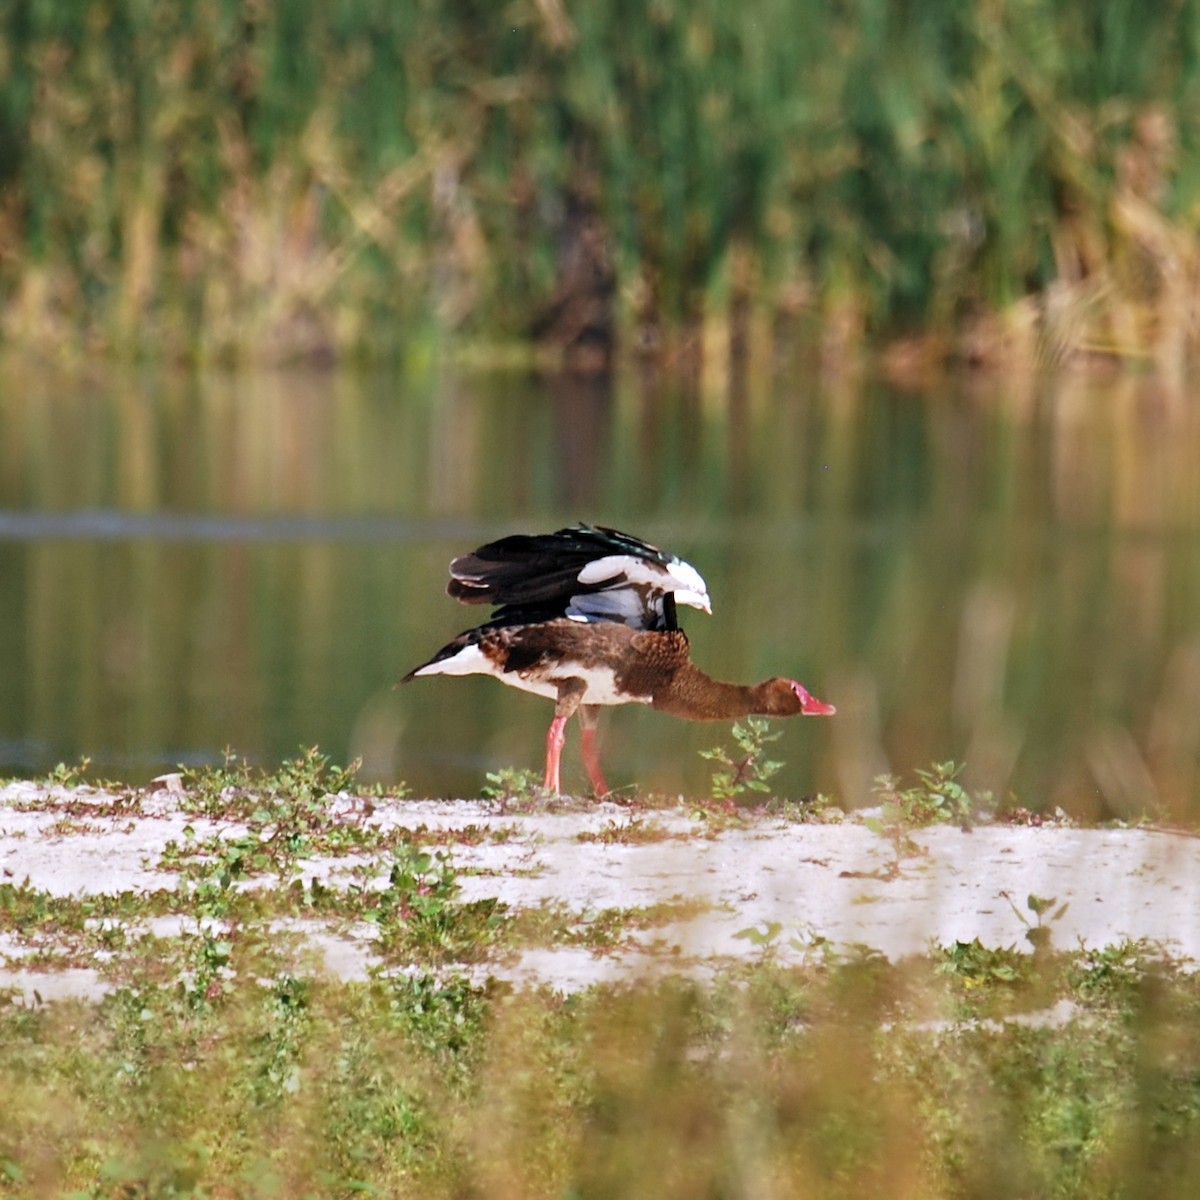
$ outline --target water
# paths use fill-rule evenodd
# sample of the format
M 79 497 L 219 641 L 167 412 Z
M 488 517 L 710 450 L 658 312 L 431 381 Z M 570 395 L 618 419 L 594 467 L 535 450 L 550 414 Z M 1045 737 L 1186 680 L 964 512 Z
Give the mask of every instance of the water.
M 477 794 L 489 769 L 540 765 L 550 704 L 485 679 L 392 682 L 482 615 L 444 596 L 445 566 L 453 555 L 509 531 L 549 529 L 580 519 L 613 524 L 667 546 L 697 565 L 708 581 L 715 616 L 684 614 L 696 661 L 713 674 L 742 681 L 787 673 L 839 707 L 836 719 L 779 722 L 780 792 L 798 797 L 821 789 L 852 805 L 870 802 L 873 777 L 951 759 L 966 763 L 969 783 L 1041 810 L 1060 805 L 1077 815 L 1196 814 L 1200 711 L 1200 418 L 1154 378 L 959 381 L 902 392 L 851 379 L 789 379 L 729 401 L 635 380 L 609 387 L 460 372 L 105 373 L 62 379 L 6 363 L 0 369 L 0 774 L 30 774 L 89 755 L 95 775 L 139 781 L 179 763 L 219 762 L 224 747 L 269 764 L 314 743 L 341 762 L 361 754 L 366 774 L 435 795 Z M 610 784 L 699 793 L 709 775 L 697 751 L 727 739 L 727 727 L 688 724 L 638 707 L 606 713 L 600 737 Z M 563 766 L 566 787 L 585 783 L 572 730 Z

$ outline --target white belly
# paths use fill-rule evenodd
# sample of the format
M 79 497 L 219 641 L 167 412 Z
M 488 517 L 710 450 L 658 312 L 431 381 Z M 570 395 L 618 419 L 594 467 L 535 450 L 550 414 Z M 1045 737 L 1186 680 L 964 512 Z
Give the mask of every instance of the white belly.
M 632 696 L 618 692 L 613 671 L 606 667 L 588 668 L 570 667 L 539 669 L 534 675 L 502 670 L 476 645 L 468 645 L 451 657 L 424 667 L 416 673 L 421 676 L 439 674 L 454 675 L 484 674 L 493 676 L 506 684 L 553 700 L 557 698 L 557 681 L 571 678 L 582 679 L 587 689 L 582 699 L 582 703 L 600 705 L 617 705 L 631 702 L 651 704 L 651 696 Z

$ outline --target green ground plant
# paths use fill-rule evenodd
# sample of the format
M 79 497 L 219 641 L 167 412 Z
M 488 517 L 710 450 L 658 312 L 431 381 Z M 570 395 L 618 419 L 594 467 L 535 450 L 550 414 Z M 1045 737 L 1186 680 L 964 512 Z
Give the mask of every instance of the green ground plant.
M 990 801 L 990 796 L 973 797 L 957 780 L 963 769 L 961 764 L 948 761 L 916 769 L 917 784 L 902 788 L 894 776 L 882 775 L 875 780 L 875 792 L 883 807 L 884 821 L 895 821 L 912 829 L 942 823 L 969 824 Z
M 162 859 L 163 867 L 228 888 L 233 882 L 268 873 L 294 879 L 303 860 L 316 856 L 385 850 L 410 836 L 403 828 L 384 830 L 372 821 L 374 802 L 386 796 L 397 800 L 407 793 L 402 784 L 385 791 L 381 786 L 363 786 L 356 778 L 360 763 L 338 766 L 314 746 L 272 771 L 257 769 L 228 750 L 222 767 L 182 768 L 181 811 L 242 828 L 232 832 L 227 828 L 200 839 L 192 825 L 185 828 L 185 841 L 168 843 Z
M 308 827 L 320 828 L 330 821 L 330 802 L 340 797 L 354 798 L 369 813 L 370 800 L 384 798 L 399 799 L 408 794 L 403 782 L 386 789 L 378 784 L 367 785 L 358 779 L 361 759 L 341 767 L 315 747 L 302 748 L 298 755 L 272 770 L 257 768 L 227 748 L 222 767 L 180 767 L 180 775 L 190 811 L 198 815 L 256 822 L 259 826 L 278 825 L 281 838 L 296 838 Z
M 885 879 L 896 878 L 900 873 L 903 861 L 920 855 L 923 851 L 911 835 L 913 830 L 935 824 L 955 823 L 967 829 L 990 799 L 988 795 L 972 796 L 956 779 L 963 769 L 959 763 L 943 762 L 915 772 L 918 782 L 914 786 L 902 787 L 893 775 L 880 775 L 875 782 L 875 793 L 881 804 L 879 814 L 864 818 L 865 827 L 889 841 L 893 856 L 891 862 L 876 874 Z
M 145 973 L 94 1004 L 0 1005 L 0 1078 L 7 1101 L 0 1156 L 7 1196 L 60 1195 L 387 1195 L 396 1197 L 618 1195 L 689 1197 L 763 1185 L 820 1198 L 870 1194 L 945 1197 L 1188 1195 L 1200 1173 L 1200 1101 L 1195 1092 L 1200 994 L 1193 976 L 1124 946 L 1119 989 L 1088 984 L 1105 966 L 1093 956 L 1072 953 L 1048 958 L 1042 998 L 1070 1000 L 1079 1015 L 1051 1028 L 1007 1019 L 1028 983 L 1018 962 L 961 947 L 953 956 L 893 964 L 874 956 L 838 956 L 797 969 L 765 961 L 705 984 L 677 976 L 563 996 L 416 972 L 353 985 L 279 973 L 266 943 L 249 940 L 242 968 L 230 971 L 240 947 L 196 943 L 196 974 L 182 990 Z
M 82 756 L 77 764 L 58 763 L 46 776 L 46 781 L 49 785 L 67 788 L 73 788 L 83 784 L 91 766 L 91 759 L 87 756 Z
M 751 716 L 733 724 L 731 733 L 737 748 L 732 754 L 726 747 L 720 746 L 701 751 L 700 756 L 719 765 L 712 775 L 711 792 L 714 799 L 721 801 L 735 799 L 751 792 L 763 794 L 770 792 L 770 779 L 781 769 L 782 763 L 765 758 L 765 746 L 781 737 L 779 732 L 770 732 L 769 722 L 763 718 Z
M 218 859 L 178 885 L 139 893 L 57 896 L 24 882 L 0 879 L 0 933 L 25 964 L 92 964 L 108 989 L 94 999 L 53 1001 L 0 989 L 0 1192 L 6 1199 L 170 1197 L 387 1196 L 399 1200 L 503 1197 L 801 1195 L 827 1200 L 873 1195 L 928 1200 L 1050 1196 L 1068 1198 L 1192 1195 L 1200 1181 L 1200 976 L 1148 941 L 1064 950 L 1037 936 L 1032 953 L 962 942 L 893 962 L 869 947 L 836 947 L 803 924 L 755 926 L 742 934 L 761 954 L 694 975 L 665 948 L 645 976 L 570 992 L 502 983 L 488 968 L 518 948 L 565 945 L 601 955 L 648 941 L 657 929 L 700 915 L 690 901 L 580 911 L 559 904 L 510 909 L 491 899 L 466 901 L 451 846 L 403 839 L 370 844 L 347 880 L 306 879 L 274 862 L 249 872 Z M 343 982 L 302 957 L 281 918 L 302 915 L 375 926 L 379 962 L 364 979 Z M 308 802 L 340 773 L 291 766 L 264 785 L 234 781 L 190 801 L 215 814 L 225 794 L 242 820 L 280 823 L 282 774 L 293 777 L 310 849 L 327 844 Z M 1063 907 L 1033 894 L 1014 915 L 1028 930 L 1052 928 Z M 160 914 L 181 918 L 177 934 L 148 935 L 143 923 Z M 324 792 L 331 808 L 363 816 L 339 787 Z
M 587 843 L 641 845 L 665 841 L 681 835 L 673 834 L 658 822 L 631 815 L 628 820 L 622 821 L 608 820 L 600 830 L 584 831 L 577 835 L 577 840 Z
M 446 850 L 431 852 L 411 846 L 399 846 L 394 852 L 385 887 L 362 893 L 367 903 L 363 916 L 379 930 L 378 946 L 386 961 L 461 962 L 476 959 L 490 950 L 506 920 L 506 906 L 491 898 L 466 904 L 458 901 L 458 875 Z
M 1001 892 L 1019 921 L 1025 926 L 1025 938 L 1033 947 L 1035 952 L 1041 951 L 1049 946 L 1052 935 L 1053 923 L 1061 919 L 1069 907 L 1069 901 L 1059 905 L 1055 897 L 1042 897 L 1032 893 L 1027 896 L 1026 907 L 1032 916 L 1027 916 L 1020 910 L 1007 892 Z
M 481 790 L 482 798 L 497 801 L 507 807 L 526 805 L 548 797 L 542 785 L 542 777 L 534 770 L 527 768 L 503 767 L 486 774 L 487 783 Z

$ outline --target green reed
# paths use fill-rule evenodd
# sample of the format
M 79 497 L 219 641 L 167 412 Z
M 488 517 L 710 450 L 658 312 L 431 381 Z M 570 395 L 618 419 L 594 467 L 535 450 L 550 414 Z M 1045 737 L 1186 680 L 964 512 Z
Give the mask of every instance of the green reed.
M 0 23 L 0 316 L 9 339 L 133 352 L 172 350 L 207 357 L 272 357 L 394 349 L 441 329 L 494 340 L 524 337 L 550 300 L 571 205 L 595 214 L 609 239 L 625 323 L 693 333 L 707 320 L 814 318 L 838 345 L 920 331 L 971 355 L 1023 340 L 1032 322 L 1052 354 L 1086 348 L 1179 360 L 1196 337 L 1179 304 L 1197 270 L 1195 116 L 1200 76 L 1200 6 L 1190 0 L 1163 7 L 1000 0 L 972 5 L 764 0 L 741 6 L 701 3 L 410 3 L 215 0 L 163 7 L 145 0 L 16 0 Z

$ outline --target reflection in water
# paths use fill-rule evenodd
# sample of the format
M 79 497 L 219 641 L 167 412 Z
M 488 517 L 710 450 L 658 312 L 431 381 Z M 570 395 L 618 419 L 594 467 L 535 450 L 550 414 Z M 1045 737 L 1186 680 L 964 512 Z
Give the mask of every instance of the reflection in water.
M 953 758 L 967 763 L 971 783 L 1035 807 L 1120 816 L 1158 806 L 1173 816 L 1196 815 L 1200 729 L 1200 449 L 1196 415 L 1147 378 L 1101 384 L 1069 375 L 1044 395 L 1011 396 L 976 379 L 924 395 L 897 394 L 847 378 L 740 391 L 729 404 L 651 377 L 620 384 L 466 376 L 416 378 L 359 371 L 180 375 L 152 372 L 67 381 L 5 365 L 0 378 L 0 770 L 29 772 L 89 754 L 100 772 L 140 779 L 176 762 L 218 759 L 225 745 L 270 762 L 315 742 L 340 759 L 362 753 L 370 771 L 436 794 L 475 793 L 496 765 L 538 763 L 545 705 L 484 680 L 425 680 L 393 692 L 391 682 L 481 613 L 456 606 L 443 595 L 447 559 L 493 535 L 586 519 L 628 527 L 697 563 L 709 581 L 716 616 L 687 615 L 696 661 L 715 676 L 746 679 L 792 674 L 838 704 L 837 720 L 782 725 L 783 792 L 829 791 L 850 803 L 868 802 L 873 777 Z M 631 708 L 609 715 L 603 735 L 617 782 L 699 791 L 708 775 L 696 752 L 728 734 Z M 565 777 L 582 785 L 579 763 L 568 758 Z
M 613 386 L 610 376 L 581 376 L 569 374 L 554 383 L 550 392 L 554 433 L 553 444 L 556 483 L 555 500 L 558 510 L 588 512 L 595 506 L 604 486 L 603 474 L 613 414 Z

